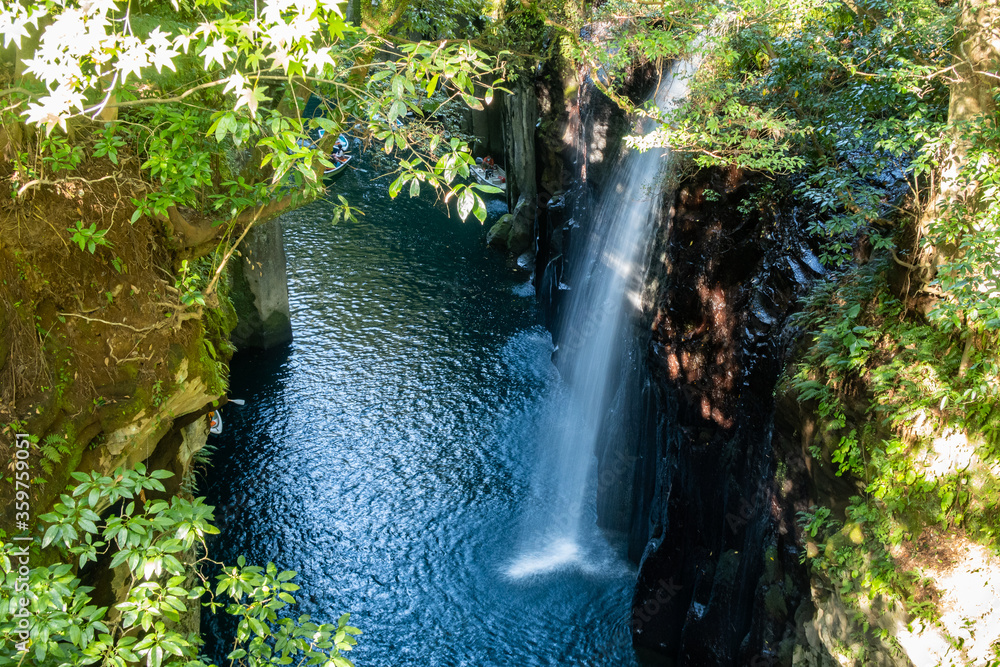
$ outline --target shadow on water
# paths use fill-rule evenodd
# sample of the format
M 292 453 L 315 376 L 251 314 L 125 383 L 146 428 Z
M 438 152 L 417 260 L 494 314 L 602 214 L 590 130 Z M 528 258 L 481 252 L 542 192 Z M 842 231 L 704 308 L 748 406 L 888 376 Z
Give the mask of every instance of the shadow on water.
M 333 621 L 345 611 L 364 632 L 350 657 L 360 666 L 633 665 L 627 622 L 634 570 L 619 561 L 593 562 L 590 567 L 512 579 L 504 573 L 515 555 L 514 528 L 530 490 L 540 426 L 554 403 L 543 399 L 559 389 L 560 378 L 551 364 L 552 340 L 538 322 L 531 293 L 485 245 L 483 226 L 450 218 L 429 198 L 389 200 L 384 187 L 359 169 L 344 176 L 335 187 L 366 214 L 357 222 L 331 226 L 332 205 L 319 201 L 284 217 L 294 341 L 280 350 L 240 353 L 233 362 L 231 396 L 247 399 L 246 407 L 225 409 L 226 431 L 211 441 L 216 448 L 203 487 L 224 531 L 211 545 L 213 558 L 231 562 L 241 553 L 256 565 L 270 561 L 299 573 L 299 610 L 319 621 Z M 208 618 L 209 651 L 217 661 L 223 659 L 233 631 Z

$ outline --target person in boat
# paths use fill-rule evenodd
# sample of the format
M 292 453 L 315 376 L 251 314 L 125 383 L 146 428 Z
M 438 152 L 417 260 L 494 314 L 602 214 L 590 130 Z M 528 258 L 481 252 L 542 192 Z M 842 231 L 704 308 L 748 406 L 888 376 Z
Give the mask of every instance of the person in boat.
M 492 178 L 495 167 L 495 162 L 491 156 L 486 156 L 483 160 L 483 166 L 485 175 L 485 179 L 488 181 Z
M 349 157 L 345 152 L 348 146 L 338 138 L 337 142 L 334 145 L 331 155 L 334 162 L 338 165 L 344 164 L 348 161 Z

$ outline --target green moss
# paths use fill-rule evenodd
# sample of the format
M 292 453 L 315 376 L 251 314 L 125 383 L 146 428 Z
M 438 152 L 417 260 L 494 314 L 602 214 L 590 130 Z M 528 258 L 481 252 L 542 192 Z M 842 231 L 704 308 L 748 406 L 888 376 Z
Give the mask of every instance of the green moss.
M 230 297 L 229 280 L 219 281 L 218 308 L 205 308 L 201 322 L 201 335 L 197 341 L 195 353 L 191 355 L 192 366 L 190 372 L 199 374 L 205 381 L 211 394 L 224 395 L 228 390 L 228 364 L 235 350 L 230 341 L 230 334 L 237 324 L 237 312 Z
M 219 348 L 230 348 L 227 359 L 236 351 L 229 343 L 229 335 L 236 326 L 238 320 L 236 308 L 231 298 L 228 283 L 220 281 L 221 287 L 219 293 L 219 307 L 206 310 L 205 318 L 206 331 L 212 340 L 216 342 Z
M 136 416 L 152 405 L 150 389 L 142 385 L 136 385 L 135 389 L 130 398 L 118 400 L 101 409 L 101 423 L 104 431 L 110 433 L 115 431 L 133 422 Z

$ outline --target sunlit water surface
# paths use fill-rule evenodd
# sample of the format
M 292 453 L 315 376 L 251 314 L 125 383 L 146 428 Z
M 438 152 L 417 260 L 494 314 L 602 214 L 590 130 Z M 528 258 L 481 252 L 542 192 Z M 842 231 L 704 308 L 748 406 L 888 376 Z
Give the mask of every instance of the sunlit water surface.
M 484 227 L 450 218 L 428 198 L 388 200 L 384 185 L 371 183 L 371 172 L 353 171 L 333 187 L 366 213 L 358 222 L 331 226 L 332 205 L 320 201 L 283 217 L 295 342 L 280 350 L 237 356 L 232 365 L 232 396 L 247 399 L 246 407 L 225 409 L 225 433 L 211 439 L 216 449 L 204 488 L 224 530 L 212 545 L 214 557 L 232 562 L 240 553 L 259 565 L 269 560 L 298 572 L 300 612 L 330 622 L 346 611 L 364 632 L 350 657 L 359 667 L 547 665 L 633 665 L 626 623 L 634 571 L 599 545 L 564 544 L 575 552 L 543 554 L 529 563 L 516 553 L 516 527 L 531 491 L 547 410 L 558 409 L 561 386 L 551 360 L 552 340 L 538 322 L 532 293 L 484 243 Z M 210 622 L 216 656 L 228 630 Z M 491 205 L 491 220 L 503 211 Z

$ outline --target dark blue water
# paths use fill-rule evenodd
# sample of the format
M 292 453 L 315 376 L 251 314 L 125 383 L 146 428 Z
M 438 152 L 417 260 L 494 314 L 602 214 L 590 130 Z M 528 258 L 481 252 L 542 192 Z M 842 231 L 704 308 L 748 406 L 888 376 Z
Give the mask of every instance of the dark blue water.
M 353 171 L 334 186 L 366 214 L 357 222 L 331 226 L 332 205 L 320 201 L 283 217 L 295 342 L 281 350 L 237 356 L 233 363 L 231 396 L 247 399 L 246 407 L 225 409 L 225 433 L 211 440 L 216 448 L 205 489 L 224 531 L 212 544 L 214 558 L 232 562 L 240 553 L 259 565 L 269 561 L 298 572 L 300 611 L 319 621 L 333 621 L 345 611 L 364 633 L 350 657 L 359 667 L 549 665 L 633 665 L 626 626 L 634 570 L 612 556 L 590 557 L 573 567 L 512 579 L 519 518 L 531 494 L 540 428 L 549 410 L 558 409 L 559 376 L 550 362 L 551 338 L 540 325 L 529 289 L 484 242 L 485 229 L 475 221 L 462 223 L 428 198 L 388 200 L 385 185 L 371 180 L 372 172 Z

